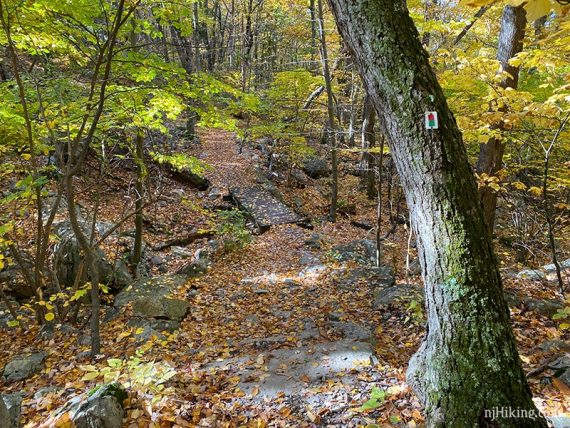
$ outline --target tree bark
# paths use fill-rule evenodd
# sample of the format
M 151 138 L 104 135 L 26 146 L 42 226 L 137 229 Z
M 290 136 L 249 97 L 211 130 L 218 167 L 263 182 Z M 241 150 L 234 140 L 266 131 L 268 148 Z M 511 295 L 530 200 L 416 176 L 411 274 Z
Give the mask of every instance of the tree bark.
M 137 179 L 135 187 L 136 194 L 135 207 L 136 211 L 135 218 L 135 238 L 132 256 L 132 263 L 134 267 L 135 275 L 139 277 L 139 266 L 142 256 L 142 250 L 144 226 L 144 215 L 143 211 L 144 201 L 144 181 L 146 172 L 143 149 L 144 137 L 141 131 L 138 130 L 135 141 L 135 159 L 137 166 Z
M 360 165 L 362 181 L 365 187 L 368 198 L 372 199 L 376 196 L 375 185 L 376 178 L 374 169 L 374 157 L 369 151 L 369 149 L 375 147 L 375 135 L 374 131 L 375 121 L 375 108 L 369 95 L 366 95 L 364 101 L 361 140 L 361 147 L 363 151 Z
M 509 60 L 522 51 L 526 22 L 526 13 L 523 6 L 514 7 L 506 6 L 502 14 L 498 48 L 497 59 L 500 63 L 502 71 L 508 73 L 501 81 L 499 86 L 503 89 L 509 87 L 516 89 L 518 85 L 519 68 L 509 64 Z M 506 144 L 499 138 L 491 138 L 487 143 L 481 144 L 477 165 L 477 174 L 485 173 L 490 176 L 496 175 L 502 168 L 502 162 Z M 497 199 L 497 192 L 489 186 L 484 186 L 479 189 L 479 195 L 483 205 L 484 213 L 490 235 L 492 235 L 494 228 Z M 496 128 L 504 128 L 503 124 L 499 123 Z M 501 111 L 507 111 L 503 107 Z
M 322 66 L 322 71 L 325 82 L 325 86 L 327 94 L 327 110 L 328 116 L 327 129 L 326 133 L 331 152 L 332 173 L 331 194 L 331 201 L 329 213 L 329 218 L 331 222 L 336 222 L 336 216 L 338 197 L 338 162 L 337 155 L 336 132 L 335 118 L 334 99 L 332 89 L 332 82 L 329 63 L 324 26 L 323 11 L 322 0 L 317 0 L 318 27 L 319 29 L 321 58 Z
M 404 189 L 413 228 L 418 240 L 418 249 L 426 291 L 427 333 L 419 349 L 410 362 L 407 379 L 424 405 L 429 427 L 462 427 L 485 426 L 516 427 L 547 427 L 546 422 L 538 415 L 517 353 L 508 310 L 503 294 L 497 261 L 486 229 L 474 179 L 460 132 L 419 39 L 419 35 L 402 0 L 330 0 L 340 32 L 352 50 L 367 90 L 373 101 Z M 505 407 L 532 412 L 536 419 L 503 417 L 499 413 L 493 422 L 490 410 Z M 424 124 L 424 113 L 436 109 L 440 119 L 438 129 L 426 130 Z

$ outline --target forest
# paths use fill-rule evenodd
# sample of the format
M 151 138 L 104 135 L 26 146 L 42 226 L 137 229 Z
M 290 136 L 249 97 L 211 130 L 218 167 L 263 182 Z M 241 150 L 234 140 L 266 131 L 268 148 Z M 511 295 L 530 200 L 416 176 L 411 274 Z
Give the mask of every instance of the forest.
M 0 428 L 341 427 L 458 427 L 570 427 L 570 2 L 563 0 L 0 0 Z

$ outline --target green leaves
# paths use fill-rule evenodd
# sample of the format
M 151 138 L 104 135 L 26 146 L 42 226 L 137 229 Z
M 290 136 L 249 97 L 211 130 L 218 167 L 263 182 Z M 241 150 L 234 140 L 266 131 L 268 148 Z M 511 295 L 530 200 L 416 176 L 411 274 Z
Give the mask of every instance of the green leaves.
M 360 408 L 360 411 L 367 411 L 374 410 L 381 406 L 385 400 L 388 395 L 387 392 L 377 387 L 373 387 L 371 392 L 370 399 L 363 404 Z

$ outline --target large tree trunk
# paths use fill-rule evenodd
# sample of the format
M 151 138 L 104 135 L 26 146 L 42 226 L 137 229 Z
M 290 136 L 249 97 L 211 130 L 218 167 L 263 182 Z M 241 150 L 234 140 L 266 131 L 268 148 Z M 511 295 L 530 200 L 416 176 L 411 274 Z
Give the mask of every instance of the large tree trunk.
M 425 286 L 428 329 L 426 337 L 410 363 L 408 380 L 424 404 L 429 427 L 471 427 L 479 425 L 492 425 L 489 410 L 505 407 L 535 412 L 536 419 L 511 419 L 498 417 L 494 425 L 505 427 L 546 427 L 546 422 L 538 416 L 516 349 L 496 259 L 487 233 L 475 182 L 458 127 L 420 42 L 418 33 L 404 3 L 400 0 L 330 0 L 340 32 L 352 50 L 359 67 L 368 93 L 372 98 L 403 185 L 413 227 L 418 239 L 418 248 Z M 424 113 L 435 109 L 439 115 L 439 130 L 425 130 Z
M 526 22 L 526 12 L 523 6 L 514 7 L 506 5 L 502 15 L 497 56 L 501 66 L 501 70 L 507 73 L 500 83 L 500 87 L 505 88 L 509 87 L 516 89 L 518 85 L 519 68 L 509 64 L 509 60 L 522 51 Z M 477 164 L 477 170 L 478 174 L 496 175 L 502 168 L 502 161 L 505 149 L 505 143 L 499 138 L 491 138 L 488 142 L 480 145 L 480 151 Z M 494 228 L 497 199 L 497 193 L 489 186 L 480 187 L 479 193 L 483 206 L 485 217 L 491 236 Z M 498 123 L 495 127 L 499 129 L 504 127 L 502 123 Z

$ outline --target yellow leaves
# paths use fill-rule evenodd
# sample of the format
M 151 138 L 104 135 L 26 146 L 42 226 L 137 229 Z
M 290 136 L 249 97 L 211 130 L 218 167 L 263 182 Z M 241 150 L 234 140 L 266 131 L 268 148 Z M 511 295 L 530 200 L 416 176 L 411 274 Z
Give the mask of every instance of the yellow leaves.
M 513 6 L 519 6 L 523 4 L 526 11 L 527 16 L 527 20 L 530 22 L 534 21 L 548 14 L 553 10 L 557 13 L 561 12 L 560 6 L 557 2 L 548 0 L 510 0 L 509 3 Z
M 90 381 L 95 379 L 99 377 L 99 372 L 97 371 L 92 371 L 94 372 L 89 372 L 84 375 L 81 379 L 81 380 L 86 381 Z
M 527 191 L 537 197 L 540 197 L 542 194 L 542 189 L 538 187 L 534 186 L 530 187 Z
M 507 2 L 512 6 L 517 6 L 524 5 L 527 15 L 527 20 L 530 22 L 534 21 L 548 14 L 553 10 L 559 14 L 561 11 L 560 5 L 556 1 L 546 0 L 511 0 Z M 495 2 L 495 0 L 460 0 L 459 4 L 474 7 L 478 7 L 489 6 Z
M 488 143 L 490 139 L 490 136 L 485 134 L 480 134 L 479 136 L 478 134 L 477 140 L 479 143 L 484 144 Z
M 512 182 L 511 185 L 512 186 L 516 189 L 519 190 L 526 190 L 527 187 L 526 186 L 524 183 L 517 181 L 516 182 Z
M 55 316 L 53 312 L 49 312 L 45 314 L 45 318 L 49 323 L 49 321 L 53 321 L 55 318 Z
M 490 176 L 486 173 L 482 173 L 481 175 L 476 174 L 477 181 L 478 185 L 478 188 L 488 187 L 492 189 L 497 192 L 503 190 L 504 190 L 499 183 L 501 179 L 497 176 Z M 500 175 L 501 171 L 496 174 Z

